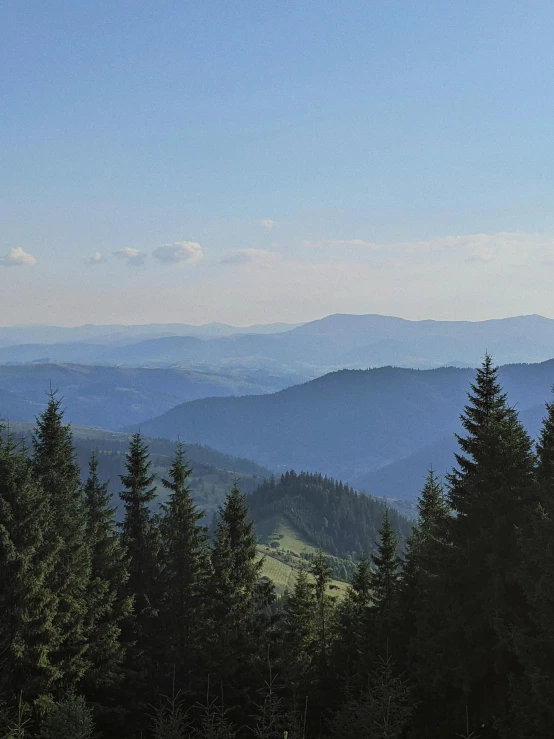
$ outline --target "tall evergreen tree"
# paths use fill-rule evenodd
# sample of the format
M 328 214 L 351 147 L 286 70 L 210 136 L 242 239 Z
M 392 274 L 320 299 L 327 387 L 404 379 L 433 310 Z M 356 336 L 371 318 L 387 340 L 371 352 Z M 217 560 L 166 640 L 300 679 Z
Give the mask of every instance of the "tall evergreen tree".
M 413 721 L 415 731 L 422 727 L 422 737 L 429 728 L 429 713 L 433 711 L 437 701 L 443 702 L 441 670 L 436 668 L 441 662 L 440 652 L 429 648 L 436 645 L 437 638 L 444 626 L 446 594 L 441 586 L 440 576 L 448 570 L 451 558 L 450 527 L 451 512 L 441 484 L 431 468 L 418 501 L 418 519 L 411 536 L 407 540 L 405 553 L 403 558 L 399 592 L 399 611 L 395 628 L 394 649 L 399 667 L 410 674 L 414 687 L 413 701 L 417 707 Z
M 442 559 L 449 540 L 450 508 L 445 496 L 443 486 L 431 467 L 428 473 L 424 486 L 418 499 L 418 518 L 411 535 L 406 542 L 405 552 L 401 562 L 402 568 L 400 582 L 401 633 L 397 637 L 402 640 L 406 657 L 410 658 L 413 644 L 420 636 L 419 631 L 423 624 L 417 622 L 420 618 L 427 620 L 432 617 L 434 609 L 428 601 L 437 573 L 438 562 Z
M 162 609 L 165 659 L 167 667 L 171 669 L 180 686 L 190 688 L 194 677 L 198 678 L 201 673 L 203 625 L 207 617 L 206 608 L 207 588 L 211 567 L 206 527 L 199 525 L 205 513 L 199 510 L 193 501 L 187 482 L 193 471 L 185 460 L 184 449 L 179 441 L 167 479 L 162 480 L 164 487 L 170 491 L 169 500 L 163 507 L 162 533 L 164 546 L 164 599 Z
M 126 474 L 120 476 L 124 489 L 119 493 L 125 509 L 122 525 L 122 542 L 128 558 L 129 575 L 126 586 L 126 593 L 133 601 L 133 617 L 125 622 L 123 632 L 124 639 L 134 644 L 128 655 L 128 670 L 131 677 L 127 682 L 130 701 L 146 704 L 152 702 L 159 691 L 163 636 L 160 629 L 159 614 L 162 593 L 161 540 L 158 523 L 149 506 L 156 498 L 156 489 L 153 485 L 156 476 L 151 472 L 151 462 L 148 449 L 139 432 L 132 437 L 126 457 Z
M 488 354 L 477 373 L 461 420 L 466 435 L 457 437 L 462 452 L 456 455 L 457 467 L 449 477 L 449 499 L 456 515 L 450 519 L 450 531 L 453 547 L 445 559 L 445 566 L 436 586 L 443 606 L 442 633 L 436 633 L 427 647 L 430 656 L 435 655 L 435 684 L 440 684 L 443 696 L 439 703 L 444 713 L 444 729 L 459 733 L 467 709 L 470 730 L 504 731 L 499 725 L 507 714 L 510 676 L 521 671 L 510 645 L 512 629 L 525 617 L 525 600 L 515 575 L 520 558 L 516 530 L 533 496 L 534 457 L 531 442 L 513 409 L 509 407 L 498 381 L 497 370 Z
M 316 619 L 311 666 L 311 691 L 308 716 L 308 721 L 312 731 L 321 734 L 324 722 L 334 703 L 331 699 L 332 695 L 331 687 L 335 684 L 331 655 L 335 635 L 334 620 L 335 598 L 329 594 L 328 588 L 331 581 L 332 569 L 327 558 L 320 547 L 317 552 L 311 568 L 311 573 L 314 580 L 314 591 Z
M 89 594 L 89 646 L 88 655 L 91 667 L 85 681 L 88 696 L 91 701 L 113 709 L 114 702 L 118 697 L 116 689 L 123 679 L 127 645 L 123 640 L 122 627 L 132 614 L 132 598 L 125 592 L 128 578 L 128 560 L 119 535 L 115 527 L 116 508 L 112 506 L 112 498 L 106 483 L 100 483 L 98 472 L 98 460 L 94 452 L 90 459 L 88 476 L 83 488 L 86 516 L 86 531 L 91 553 L 92 567 Z M 105 718 L 113 723 L 116 719 L 109 711 Z
M 52 546 L 61 541 L 57 565 L 50 575 L 48 586 L 57 595 L 58 605 L 53 625 L 59 632 L 59 648 L 51 654 L 52 663 L 56 665 L 65 688 L 72 688 L 87 672 L 90 666 L 87 653 L 89 635 L 87 622 L 88 610 L 88 598 L 91 570 L 91 557 L 86 534 L 86 523 L 79 468 L 76 461 L 71 428 L 63 422 L 63 412 L 60 399 L 51 391 L 46 409 L 37 419 L 33 440 L 33 470 L 50 505 Z
M 399 540 L 395 532 L 390 519 L 388 508 L 385 508 L 381 527 L 379 531 L 379 536 L 376 553 L 371 556 L 371 561 L 373 566 L 372 583 L 373 619 L 384 637 L 388 637 L 393 617 L 399 585 L 400 561 L 397 553 Z
M 315 660 L 319 675 L 328 669 L 329 650 L 331 637 L 330 633 L 330 620 L 333 600 L 327 591 L 331 579 L 332 569 L 321 548 L 319 548 L 311 568 L 311 572 L 314 578 L 314 594 L 316 603 L 317 621 L 315 648 Z
M 126 459 L 126 474 L 119 476 L 124 487 L 119 496 L 124 504 L 125 513 L 122 528 L 122 540 L 129 559 L 129 576 L 127 584 L 128 593 L 134 600 L 136 635 L 139 649 L 145 648 L 146 625 L 157 616 L 159 604 L 158 599 L 160 584 L 160 549 L 161 543 L 157 523 L 149 505 L 156 498 L 155 476 L 151 471 L 151 462 L 148 449 L 139 432 L 132 437 Z
M 286 688 L 286 693 L 292 700 L 293 705 L 299 710 L 308 694 L 312 671 L 311 667 L 314 650 L 313 645 L 316 639 L 317 609 L 313 583 L 309 582 L 308 575 L 305 569 L 301 569 L 298 574 L 292 591 L 286 591 L 283 597 L 281 615 L 279 625 L 282 656 L 279 671 L 282 681 Z
M 52 694 L 63 675 L 52 658 L 60 649 L 60 633 L 57 626 L 58 596 L 51 588 L 54 572 L 58 565 L 58 553 L 62 546 L 62 539 L 51 536 L 51 513 L 49 500 L 36 480 L 25 450 L 17 447 L 8 433 L 0 439 L 0 696 L 10 705 L 15 706 L 21 695 L 26 702 L 40 701 Z
M 367 684 L 367 676 L 365 670 L 367 661 L 363 652 L 367 639 L 365 631 L 369 622 L 369 614 L 372 602 L 372 572 L 369 558 L 363 553 L 359 560 L 349 588 L 344 598 L 337 606 L 337 636 L 333 651 L 333 670 L 338 682 L 337 689 L 341 691 L 343 697 L 350 696 Z
M 266 651 L 268 646 L 270 622 L 267 607 L 274 598 L 273 586 L 261 581 L 262 561 L 257 557 L 255 527 L 250 519 L 244 496 L 235 482 L 220 512 L 212 555 L 213 571 L 210 584 L 210 615 L 206 623 L 210 625 L 211 634 L 208 639 L 210 669 L 211 675 L 224 685 L 229 706 L 235 704 L 245 706 L 252 704 L 253 690 L 262 686 L 264 677 Z
M 514 629 L 514 645 L 523 667 L 523 673 L 518 680 L 512 681 L 512 699 L 513 705 L 510 720 L 513 729 L 521 739 L 546 739 L 551 736 L 554 723 L 554 705 L 552 700 L 554 684 L 554 635 L 552 631 L 554 610 L 554 401 L 546 405 L 547 410 L 537 445 L 538 462 L 537 469 L 537 502 L 532 507 L 519 529 L 519 535 L 522 557 L 518 572 L 518 579 L 523 588 L 529 608 L 529 618 Z

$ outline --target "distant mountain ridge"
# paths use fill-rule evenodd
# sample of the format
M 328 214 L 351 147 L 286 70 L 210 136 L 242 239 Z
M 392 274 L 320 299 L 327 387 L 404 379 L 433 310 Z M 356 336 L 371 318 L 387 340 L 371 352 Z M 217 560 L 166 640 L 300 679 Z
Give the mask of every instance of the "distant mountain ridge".
M 121 324 L 101 325 L 89 324 L 73 327 L 66 327 L 46 325 L 26 325 L 7 327 L 0 327 L 0 346 L 12 346 L 24 344 L 52 344 L 68 342 L 86 342 L 116 344 L 123 344 L 154 337 L 173 336 L 194 336 L 209 337 L 228 336 L 253 333 L 259 334 L 274 333 L 290 330 L 303 324 L 277 323 L 259 324 L 243 327 L 238 327 L 227 324 L 214 322 L 209 324 L 195 325 L 182 323 L 125 325 Z
M 419 370 L 385 367 L 371 370 L 342 370 L 270 395 L 235 398 L 210 398 L 187 403 L 141 425 L 147 435 L 175 437 L 179 434 L 229 453 L 246 457 L 274 470 L 299 469 L 327 474 L 375 495 L 393 498 L 413 498 L 418 494 L 427 470 L 432 463 L 441 475 L 453 467 L 456 445 L 454 433 L 460 431 L 460 417 L 474 373 L 472 369 L 454 368 Z M 554 359 L 543 363 L 507 365 L 500 368 L 499 376 L 511 402 L 520 410 L 522 419 L 532 435 L 536 436 L 554 381 Z
M 34 329 L 0 329 L 0 363 L 46 361 L 131 366 L 165 366 L 198 363 L 214 368 L 246 366 L 300 374 L 306 379 L 339 368 L 361 369 L 390 365 L 417 368 L 448 366 L 476 366 L 487 349 L 500 364 L 544 361 L 554 356 L 554 319 L 534 315 L 474 322 L 464 321 L 413 321 L 389 316 L 336 314 L 291 328 L 281 324 L 246 329 L 212 328 L 210 333 L 200 333 L 207 327 L 167 326 L 151 327 L 114 327 L 112 334 L 106 335 L 104 327 L 83 327 L 79 329 L 46 329 L 41 344 L 31 340 Z M 14 342 L 14 331 L 20 331 L 18 341 Z M 124 328 L 126 332 L 123 339 L 119 334 Z M 70 341 L 65 332 L 72 332 Z
M 115 430 L 159 414 L 185 401 L 211 396 L 239 395 L 275 391 L 298 381 L 297 376 L 275 376 L 268 372 L 251 372 L 245 369 L 240 372 L 214 372 L 177 368 L 135 368 L 70 364 L 33 364 L 0 366 L 0 418 L 13 421 L 32 421 L 45 407 L 49 385 L 60 392 L 63 399 L 67 420 L 77 424 Z

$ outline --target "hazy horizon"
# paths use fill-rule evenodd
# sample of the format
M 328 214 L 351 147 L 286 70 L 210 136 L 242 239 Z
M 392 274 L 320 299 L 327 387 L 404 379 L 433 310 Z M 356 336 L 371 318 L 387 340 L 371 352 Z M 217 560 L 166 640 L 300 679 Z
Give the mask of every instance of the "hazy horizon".
M 479 319 L 437 319 L 432 317 L 418 318 L 408 318 L 403 316 L 380 313 L 347 313 L 339 311 L 306 320 L 288 321 L 274 320 L 262 321 L 244 324 L 235 324 L 221 319 L 203 323 L 195 323 L 187 321 L 160 321 L 139 323 L 123 322 L 101 323 L 72 323 L 60 324 L 42 322 L 11 324 L 0 323 L 0 328 L 73 328 L 96 327 L 100 328 L 154 326 L 177 326 L 188 325 L 197 328 L 219 325 L 223 325 L 235 328 L 250 328 L 258 326 L 297 326 L 321 320 L 335 315 L 360 317 L 364 316 L 376 316 L 384 318 L 395 318 L 406 321 L 415 322 L 429 321 L 436 322 L 475 323 L 533 317 L 544 318 L 548 320 L 554 320 L 554 315 L 548 316 L 537 313 L 530 313 L 514 315 L 496 316 Z

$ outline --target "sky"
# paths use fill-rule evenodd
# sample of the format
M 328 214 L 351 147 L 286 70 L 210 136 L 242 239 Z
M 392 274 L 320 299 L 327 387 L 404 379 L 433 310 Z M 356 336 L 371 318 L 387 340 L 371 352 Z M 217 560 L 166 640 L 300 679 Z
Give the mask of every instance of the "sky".
M 217 320 L 238 325 L 278 321 L 301 322 L 333 313 L 380 313 L 415 319 L 473 320 L 532 313 L 554 317 L 554 8 L 552 0 L 484 0 L 405 2 L 386 0 L 195 0 L 93 0 L 6 0 L 0 10 L 0 324 L 51 323 L 55 324 L 180 322 L 198 324 Z

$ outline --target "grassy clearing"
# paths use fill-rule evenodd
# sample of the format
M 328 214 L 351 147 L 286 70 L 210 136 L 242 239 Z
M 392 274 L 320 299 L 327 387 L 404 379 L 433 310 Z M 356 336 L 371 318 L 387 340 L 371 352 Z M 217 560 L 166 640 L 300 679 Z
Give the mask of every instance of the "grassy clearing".
M 277 593 L 281 596 L 286 589 L 294 587 L 299 570 L 303 567 L 309 570 L 309 564 L 300 557 L 300 553 L 315 553 L 317 548 L 303 541 L 299 533 L 290 523 L 287 519 L 279 515 L 274 515 L 256 524 L 260 542 L 258 548 L 259 557 L 263 559 L 262 575 L 268 577 L 274 582 Z M 336 580 L 332 580 L 329 585 L 328 594 L 339 597 L 343 597 L 347 590 L 349 584 Z M 278 548 L 271 547 L 271 542 L 278 542 Z
M 269 546 L 272 541 L 279 543 L 279 549 L 286 551 L 290 551 L 298 555 L 302 553 L 315 553 L 317 548 L 303 540 L 298 532 L 285 517 L 279 514 L 275 514 L 266 518 L 262 521 L 256 523 L 256 529 L 261 543 L 259 544 Z
M 259 557 L 263 559 L 262 575 L 269 578 L 274 582 L 277 594 L 282 595 L 287 587 L 290 591 L 294 586 L 300 568 L 291 566 L 272 556 L 264 549 L 258 548 Z M 329 583 L 328 594 L 337 597 L 343 597 L 348 589 L 348 584 L 337 580 L 333 580 Z

